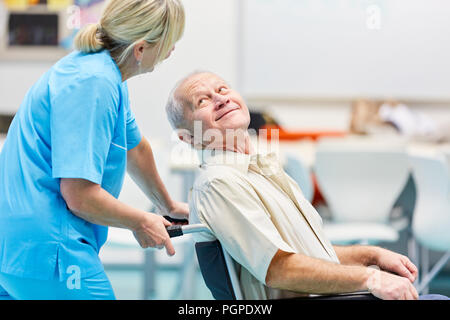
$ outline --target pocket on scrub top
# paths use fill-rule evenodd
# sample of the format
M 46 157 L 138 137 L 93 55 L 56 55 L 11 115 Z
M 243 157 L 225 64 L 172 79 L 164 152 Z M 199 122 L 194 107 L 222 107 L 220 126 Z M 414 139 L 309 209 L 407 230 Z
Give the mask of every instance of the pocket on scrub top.
M 5 238 L 2 249 L 2 258 L 0 272 L 13 275 L 35 279 L 49 280 L 53 277 L 55 268 L 57 263 L 57 259 L 59 247 L 59 243 L 55 242 L 42 242 L 35 240 L 20 241 L 18 240 L 11 241 Z

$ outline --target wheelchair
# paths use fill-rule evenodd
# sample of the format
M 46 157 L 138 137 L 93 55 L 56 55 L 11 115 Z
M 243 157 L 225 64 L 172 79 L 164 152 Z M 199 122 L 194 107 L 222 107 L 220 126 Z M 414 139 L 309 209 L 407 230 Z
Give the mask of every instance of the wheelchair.
M 211 292 L 212 296 L 217 300 L 245 300 L 240 285 L 236 269 L 234 260 L 222 246 L 218 240 L 212 240 L 214 241 L 195 242 L 195 249 L 201 273 L 206 285 Z M 328 295 L 322 295 L 303 297 L 288 298 L 283 300 L 375 300 L 380 300 L 368 292 L 356 292 L 352 293 L 348 293 Z M 203 224 L 192 224 L 190 225 L 175 225 L 167 227 L 168 234 L 171 238 L 181 236 L 185 234 L 204 232 L 210 233 L 209 229 Z

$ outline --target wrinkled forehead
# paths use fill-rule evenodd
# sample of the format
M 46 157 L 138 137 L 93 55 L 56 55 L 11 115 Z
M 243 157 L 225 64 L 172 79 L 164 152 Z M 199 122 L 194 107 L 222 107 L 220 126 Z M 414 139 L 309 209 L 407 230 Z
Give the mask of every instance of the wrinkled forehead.
M 222 78 L 215 74 L 206 72 L 202 73 L 195 74 L 185 79 L 178 87 L 175 94 L 177 98 L 184 102 L 187 102 L 192 105 L 195 96 L 201 93 L 210 89 L 220 83 L 226 83 Z

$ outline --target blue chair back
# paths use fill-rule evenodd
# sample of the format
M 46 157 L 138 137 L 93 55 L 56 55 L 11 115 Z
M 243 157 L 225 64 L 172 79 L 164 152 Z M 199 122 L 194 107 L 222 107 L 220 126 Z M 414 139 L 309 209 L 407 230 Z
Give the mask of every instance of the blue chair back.
M 236 298 L 229 273 L 226 264 L 221 244 L 218 240 L 213 241 L 197 242 L 195 245 L 196 252 L 201 272 L 206 285 L 216 300 L 236 300 Z
M 314 192 L 314 187 L 312 179 L 310 170 L 303 164 L 301 160 L 294 156 L 287 153 L 286 158 L 286 162 L 284 166 L 285 171 L 299 186 L 302 191 L 305 198 L 310 202 L 313 200 Z

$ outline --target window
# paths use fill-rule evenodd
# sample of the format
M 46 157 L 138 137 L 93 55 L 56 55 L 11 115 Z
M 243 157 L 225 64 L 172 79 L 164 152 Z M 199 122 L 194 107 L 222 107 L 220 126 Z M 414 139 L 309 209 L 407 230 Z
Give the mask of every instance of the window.
M 58 46 L 58 14 L 38 14 L 16 13 L 12 13 L 9 15 L 8 28 L 8 46 Z
M 67 7 L 49 7 L 46 0 L 33 0 L 31 5 L 24 7 L 6 7 L 2 15 L 5 19 L 1 19 L 2 26 L 0 26 L 3 30 L 0 34 L 0 61 L 56 61 L 67 53 L 71 49 L 64 45 L 72 40 L 71 37 L 73 30 L 67 27 L 68 12 Z

